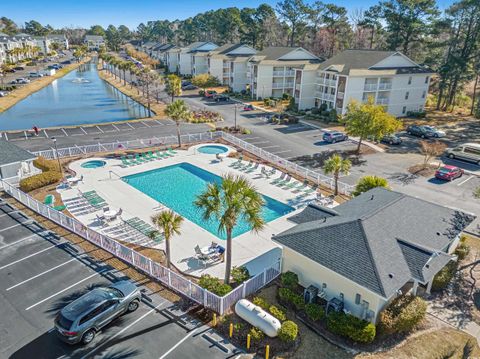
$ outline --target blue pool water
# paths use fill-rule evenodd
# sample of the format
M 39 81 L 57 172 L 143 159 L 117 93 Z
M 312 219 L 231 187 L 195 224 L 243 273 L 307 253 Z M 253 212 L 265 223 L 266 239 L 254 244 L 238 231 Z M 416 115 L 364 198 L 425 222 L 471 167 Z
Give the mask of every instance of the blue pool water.
M 215 182 L 220 183 L 222 178 L 193 165 L 185 163 L 175 165 L 141 173 L 123 177 L 124 181 L 133 187 L 173 210 L 187 219 L 203 228 L 209 232 L 222 239 L 226 239 L 225 234 L 218 234 L 218 221 L 214 219 L 205 222 L 202 217 L 202 211 L 194 206 L 193 203 L 198 195 L 204 191 L 208 183 Z M 262 214 L 265 221 L 269 222 L 286 214 L 294 210 L 293 208 L 269 197 L 263 196 L 265 203 Z M 233 233 L 234 237 L 249 231 L 251 229 L 246 222 L 240 219 Z
M 223 146 L 217 145 L 208 145 L 204 146 L 200 146 L 202 147 L 198 148 L 198 152 L 205 154 L 217 154 L 226 153 L 228 150 L 228 148 Z
M 96 68 L 96 64 L 91 63 L 82 66 L 61 78 L 54 81 L 49 85 L 29 96 L 4 112 L 0 114 L 0 130 L 11 130 L 30 129 L 34 126 L 41 128 L 122 121 L 138 118 L 148 117 L 148 109 L 122 93 L 99 77 Z
M 98 168 L 103 167 L 106 165 L 106 162 L 101 160 L 90 160 L 92 161 L 88 161 L 82 164 L 81 167 L 90 169 L 94 168 Z

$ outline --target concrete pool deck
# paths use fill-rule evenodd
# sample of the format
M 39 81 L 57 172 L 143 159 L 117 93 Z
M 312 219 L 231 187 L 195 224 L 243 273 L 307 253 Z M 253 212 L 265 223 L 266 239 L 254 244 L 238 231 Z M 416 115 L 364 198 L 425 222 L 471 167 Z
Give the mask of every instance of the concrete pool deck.
M 165 208 L 152 198 L 141 192 L 123 181 L 121 177 L 186 162 L 220 176 L 229 173 L 246 176 L 260 193 L 268 196 L 295 208 L 296 210 L 267 224 L 263 230 L 256 234 L 248 232 L 234 238 L 233 245 L 232 262 L 234 266 L 246 265 L 252 275 L 274 264 L 281 258 L 281 249 L 271 240 L 271 236 L 296 225 L 286 219 L 296 213 L 308 203 L 315 199 L 315 193 L 304 195 L 272 185 L 270 182 L 280 176 L 279 172 L 268 179 L 261 176 L 261 167 L 249 174 L 229 167 L 236 159 L 228 157 L 219 162 L 214 155 L 200 153 L 196 150 L 199 146 L 193 146 L 186 150 L 178 150 L 176 155 L 165 159 L 151 161 L 135 166 L 123 167 L 120 159 L 96 158 L 88 158 L 72 162 L 69 167 L 77 173 L 77 177 L 83 176 L 83 181 L 72 188 L 60 191 L 63 200 L 71 199 L 79 196 L 79 190 L 83 192 L 94 190 L 107 202 L 110 208 L 116 209 L 123 208 L 122 219 L 126 220 L 133 217 L 138 217 L 151 225 L 151 216 Z M 172 262 L 179 270 L 192 275 L 210 274 L 222 278 L 224 274 L 225 267 L 224 263 L 218 262 L 205 266 L 195 258 L 194 246 L 198 245 L 202 248 L 210 245 L 212 241 L 225 245 L 221 239 L 185 218 L 181 228 L 181 235 L 173 237 L 171 241 L 171 256 Z M 96 216 L 102 212 L 101 207 L 99 211 L 75 216 L 84 224 L 102 230 L 97 224 Z M 107 163 L 104 167 L 91 169 L 81 167 L 82 163 L 97 159 L 103 160 Z M 162 242 L 157 247 L 164 250 L 164 243 Z

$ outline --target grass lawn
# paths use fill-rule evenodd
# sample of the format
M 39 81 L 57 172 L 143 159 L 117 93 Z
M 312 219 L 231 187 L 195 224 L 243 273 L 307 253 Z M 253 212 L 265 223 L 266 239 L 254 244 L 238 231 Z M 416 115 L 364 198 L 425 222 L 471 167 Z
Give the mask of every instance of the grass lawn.
M 476 358 L 480 357 L 480 349 L 475 339 L 471 336 L 463 332 L 454 329 L 446 328 L 441 329 L 411 337 L 401 344 L 387 352 L 371 354 L 363 354 L 355 357 L 359 359 L 389 359 L 393 358 L 398 359 L 426 358 L 430 359 L 451 358 Z

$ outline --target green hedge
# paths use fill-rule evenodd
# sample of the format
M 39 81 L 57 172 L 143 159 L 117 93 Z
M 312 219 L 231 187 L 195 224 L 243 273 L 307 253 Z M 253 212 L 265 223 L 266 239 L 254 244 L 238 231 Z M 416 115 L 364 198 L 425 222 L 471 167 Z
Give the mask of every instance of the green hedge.
M 232 277 L 235 282 L 235 283 L 240 284 L 244 282 L 250 278 L 250 276 L 249 272 L 247 268 L 243 266 L 238 267 L 234 266 L 232 269 L 231 274 Z
M 286 321 L 282 323 L 281 327 L 278 331 L 278 335 L 279 339 L 285 342 L 289 342 L 293 341 L 297 338 L 298 334 L 298 328 L 297 324 L 291 321 Z
M 298 275 L 295 273 L 291 271 L 287 271 L 287 272 L 281 274 L 281 283 L 283 287 L 285 287 L 295 290 L 298 286 L 299 281 L 298 279 Z
M 432 285 L 432 291 L 438 291 L 442 290 L 447 287 L 447 286 L 450 282 L 452 279 L 457 269 L 457 262 L 450 261 L 440 272 L 439 271 L 436 275 L 433 280 Z
M 269 312 L 275 317 L 282 322 L 286 320 L 286 315 L 285 311 L 277 307 L 278 306 L 271 305 L 268 309 Z
M 396 333 L 407 333 L 412 331 L 420 324 L 425 317 L 427 308 L 427 305 L 425 301 L 419 297 L 408 295 L 397 297 L 380 315 L 379 326 L 382 332 L 389 334 Z
M 48 185 L 56 183 L 62 179 L 61 173 L 54 171 L 45 172 L 20 180 L 20 189 L 25 192 L 28 192 Z
M 232 289 L 230 285 L 222 283 L 218 278 L 210 276 L 211 275 L 202 275 L 199 281 L 199 285 L 204 288 L 215 294 L 220 295 L 218 296 L 223 296 L 229 293 Z
M 375 325 L 367 321 L 358 318 L 352 315 L 339 312 L 331 312 L 327 317 L 327 329 L 334 333 L 351 339 L 356 342 L 365 343 L 369 343 L 374 340 L 376 333 L 376 329 Z
M 253 304 L 254 304 L 260 307 L 265 310 L 268 310 L 269 306 L 270 306 L 268 302 L 262 297 L 254 297 L 253 300 Z
M 325 318 L 325 311 L 323 307 L 318 304 L 314 303 L 308 303 L 310 304 L 306 304 L 305 309 L 306 314 L 309 319 L 313 321 L 317 321 L 321 320 Z
M 305 305 L 303 296 L 294 292 L 294 291 L 289 288 L 279 288 L 278 293 L 280 299 L 294 306 L 296 310 L 299 310 L 304 309 Z
M 250 335 L 252 340 L 257 341 L 261 341 L 265 336 L 265 335 L 262 330 L 259 329 L 255 327 L 252 327 L 249 332 Z

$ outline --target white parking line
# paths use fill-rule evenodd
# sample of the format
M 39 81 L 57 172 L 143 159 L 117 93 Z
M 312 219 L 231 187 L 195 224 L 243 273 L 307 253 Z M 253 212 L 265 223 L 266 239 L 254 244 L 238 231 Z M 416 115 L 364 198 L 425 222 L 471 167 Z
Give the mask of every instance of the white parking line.
M 272 152 L 272 154 L 279 155 L 277 154 L 282 153 L 293 152 L 290 150 L 282 150 L 284 151 L 280 151 Z
M 113 124 L 111 124 L 116 130 L 120 132 L 120 129 L 116 126 Z
M 44 252 L 48 250 L 58 246 L 65 243 L 60 243 L 62 244 L 53 245 L 43 249 L 39 251 L 29 255 L 20 259 L 0 267 L 0 271 L 1 270 L 10 266 L 18 263 L 23 261 L 36 255 Z
M 268 143 L 272 143 L 269 141 L 260 141 L 256 142 L 247 142 L 253 145 L 263 144 Z
M 31 235 L 8 244 L 1 247 L 0 246 L 0 250 L 4 249 L 17 244 L 24 241 L 32 238 L 38 235 L 34 234 L 32 235 Z M 39 238 L 41 238 L 40 236 Z
M 271 148 L 282 147 L 278 145 L 270 145 L 272 146 L 268 146 L 262 147 L 262 149 L 266 149 Z
M 49 137 L 47 133 L 46 130 L 43 130 L 44 133 L 46 138 L 50 138 Z
M 66 130 L 62 128 L 61 130 L 64 132 L 65 136 L 69 137 L 68 136 L 68 135 L 66 131 L 64 131 Z
M 104 133 L 104 131 L 98 126 L 94 126 L 102 133 Z
M 15 288 L 30 281 L 39 277 L 56 269 L 65 265 L 77 259 L 78 258 L 73 258 L 69 260 L 56 266 L 49 269 L 36 275 L 14 285 L 6 289 L 6 291 L 10 291 L 10 290 Z
M 22 225 L 22 223 L 17 223 L 17 224 L 4 228 L 0 229 L 0 232 L 2 232 L 16 227 Z
M 128 329 L 136 324 L 152 313 L 156 311 L 159 307 L 165 303 L 166 301 L 164 300 L 159 304 L 155 307 L 148 311 L 124 328 L 118 332 L 114 335 L 110 337 L 105 341 L 101 343 L 94 348 L 85 355 L 80 358 L 84 359 L 88 358 L 95 352 L 100 348 L 104 346 L 104 345 L 123 333 L 124 332 Z
M 163 359 L 169 354 L 173 351 L 186 340 L 190 337 L 195 333 L 199 330 L 198 329 L 194 329 L 196 330 L 193 330 L 189 333 L 183 338 L 178 342 L 170 349 L 164 354 L 158 359 Z
M 41 300 L 30 306 L 25 309 L 27 311 L 39 305 L 56 296 L 64 292 L 89 279 L 94 277 L 95 276 L 99 275 L 105 271 L 101 271 L 99 272 L 93 273 L 93 274 L 69 286 L 53 294 L 48 297 Z
M 461 182 L 457 184 L 457 186 L 461 186 L 462 185 L 473 178 L 475 176 L 471 176 L 467 178 Z
M 153 127 L 151 126 L 150 125 L 145 123 L 144 121 L 139 121 L 147 127 Z

